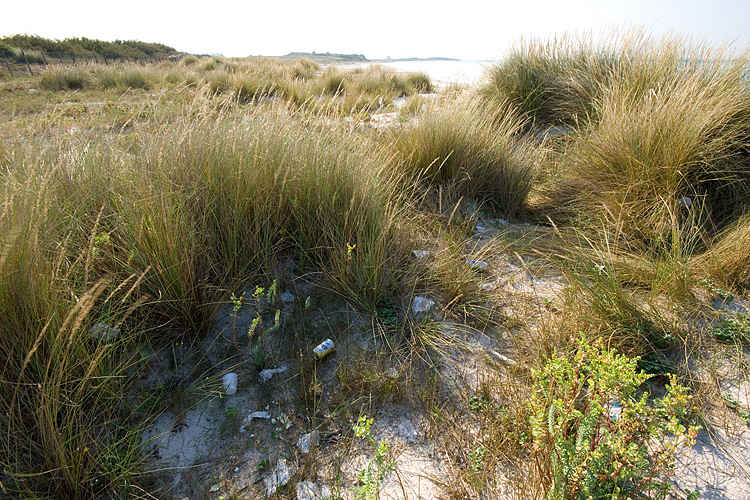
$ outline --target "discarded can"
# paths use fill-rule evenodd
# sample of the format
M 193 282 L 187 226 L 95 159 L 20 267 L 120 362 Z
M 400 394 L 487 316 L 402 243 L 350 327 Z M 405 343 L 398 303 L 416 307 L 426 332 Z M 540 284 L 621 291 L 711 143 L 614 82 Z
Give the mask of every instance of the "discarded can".
M 235 394 L 237 390 L 238 378 L 237 373 L 231 372 L 233 373 L 228 373 L 223 376 L 222 381 L 227 395 L 231 395 Z
M 620 402 L 616 400 L 609 402 L 608 409 L 609 417 L 613 420 L 618 420 L 622 413 L 622 408 Z
M 473 267 L 484 269 L 487 267 L 487 263 L 483 261 L 468 259 L 467 259 L 466 263 L 470 265 Z
M 318 360 L 320 360 L 330 353 L 334 348 L 334 343 L 331 339 L 327 339 L 321 343 L 312 350 L 316 356 Z

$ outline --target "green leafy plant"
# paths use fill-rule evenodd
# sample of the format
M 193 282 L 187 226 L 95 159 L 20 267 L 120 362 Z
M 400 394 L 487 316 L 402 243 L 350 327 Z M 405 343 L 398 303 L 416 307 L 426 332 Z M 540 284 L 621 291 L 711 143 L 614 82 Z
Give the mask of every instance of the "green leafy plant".
M 381 298 L 376 303 L 376 315 L 382 320 L 384 325 L 389 326 L 396 326 L 398 321 L 397 312 L 394 306 L 392 298 Z
M 395 462 L 389 457 L 388 448 L 388 441 L 385 439 L 378 443 L 375 454 L 356 475 L 359 485 L 352 488 L 355 500 L 375 500 L 378 496 L 383 479 L 387 473 L 395 468 Z M 356 436 L 363 439 L 369 444 L 375 446 L 375 440 L 369 431 L 375 419 L 362 415 L 358 420 L 354 427 L 354 431 Z
M 233 305 L 233 313 L 236 317 L 237 312 L 241 309 L 245 293 L 243 292 L 239 297 L 232 293 L 230 299 Z
M 542 368 L 533 372 L 534 393 L 530 403 L 531 416 L 532 450 L 538 473 L 549 499 L 609 499 L 632 498 L 645 493 L 650 498 L 665 498 L 670 484 L 666 481 L 678 446 L 693 443 L 697 428 L 686 425 L 690 397 L 687 388 L 681 385 L 672 377 L 665 396 L 649 404 L 648 395 L 638 389 L 649 375 L 637 371 L 638 358 L 630 358 L 588 343 L 583 337 L 578 339 L 572 359 L 555 353 Z
M 736 314 L 724 317 L 720 321 L 720 325 L 714 328 L 713 332 L 715 337 L 722 342 L 735 343 L 740 343 L 746 345 L 750 345 L 750 316 L 741 312 Z
M 371 427 L 374 422 L 374 418 L 369 418 L 365 415 L 359 417 L 357 424 L 353 428 L 354 432 L 357 437 L 362 438 L 368 440 L 372 439 L 370 432 Z
M 734 299 L 734 295 L 729 291 L 717 285 L 713 279 L 709 278 L 705 278 L 698 281 L 697 285 L 706 287 L 706 288 L 719 297 L 725 300 L 730 302 Z
M 472 473 L 476 473 L 482 470 L 484 461 L 484 457 L 486 453 L 486 449 L 483 445 L 479 445 L 470 452 L 467 457 L 470 469 Z
M 263 287 L 257 286 L 252 294 L 252 298 L 256 309 L 256 316 L 252 321 L 247 333 L 248 339 L 248 351 L 244 351 L 239 345 L 235 333 L 233 332 L 234 343 L 237 350 L 246 356 L 251 357 L 258 370 L 262 369 L 265 365 L 267 354 L 264 343 L 264 335 L 277 332 L 281 326 L 281 309 L 276 309 L 272 326 L 265 331 L 263 324 L 264 307 L 263 301 L 270 305 L 276 304 L 278 297 L 278 288 L 277 281 L 274 280 L 267 290 Z M 237 296 L 233 293 L 230 298 L 233 304 L 233 316 L 236 322 L 237 314 L 243 303 L 245 292 L 241 296 Z

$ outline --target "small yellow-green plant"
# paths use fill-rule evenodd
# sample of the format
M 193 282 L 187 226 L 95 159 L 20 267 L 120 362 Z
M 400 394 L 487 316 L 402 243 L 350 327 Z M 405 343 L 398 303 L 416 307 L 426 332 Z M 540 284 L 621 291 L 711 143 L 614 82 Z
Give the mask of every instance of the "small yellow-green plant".
M 377 445 L 375 454 L 367 463 L 356 475 L 359 484 L 352 489 L 355 500 L 375 500 L 378 496 L 379 491 L 383 480 L 387 473 L 395 468 L 395 462 L 389 457 L 387 440 L 383 439 Z M 363 440 L 373 446 L 377 443 L 370 432 L 374 419 L 363 415 L 358 420 L 354 427 L 355 435 Z

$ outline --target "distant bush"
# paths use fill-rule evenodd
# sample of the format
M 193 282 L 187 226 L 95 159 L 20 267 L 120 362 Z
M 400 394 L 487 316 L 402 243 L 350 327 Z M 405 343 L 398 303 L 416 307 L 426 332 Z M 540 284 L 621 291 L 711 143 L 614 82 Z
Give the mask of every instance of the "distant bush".
M 150 90 L 157 80 L 155 74 L 142 68 L 135 67 L 133 68 L 129 68 L 122 72 L 122 81 L 125 88 Z
M 409 87 L 413 88 L 417 91 L 421 93 L 430 93 L 434 91 L 434 88 L 430 78 L 426 73 L 420 72 L 410 73 L 407 76 L 407 80 Z
M 301 79 L 306 80 L 311 79 L 315 77 L 319 68 L 318 64 L 308 59 L 299 59 L 294 62 L 292 72 L 292 77 L 296 79 Z
M 344 91 L 344 83 L 345 75 L 339 69 L 330 69 L 323 75 L 322 84 L 323 94 L 333 95 L 332 96 L 340 93 Z
M 195 64 L 199 62 L 199 60 L 196 56 L 192 55 L 190 55 L 185 57 L 181 60 L 181 64 L 182 64 L 186 66 L 190 66 Z
M 84 38 L 69 38 L 61 41 L 48 39 L 42 37 L 29 35 L 14 35 L 8 37 L 0 38 L 0 42 L 10 46 L 29 51 L 62 52 L 78 54 L 85 54 L 94 53 L 142 58 L 147 58 L 158 53 L 166 54 L 177 52 L 174 48 L 158 43 L 148 43 L 135 40 L 124 41 L 118 40 L 111 42 Z

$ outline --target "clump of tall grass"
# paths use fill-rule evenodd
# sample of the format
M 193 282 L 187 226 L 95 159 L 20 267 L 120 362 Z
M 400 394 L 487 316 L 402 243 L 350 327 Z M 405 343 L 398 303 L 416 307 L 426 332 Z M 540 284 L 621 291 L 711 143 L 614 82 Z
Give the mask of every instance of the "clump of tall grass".
M 693 43 L 689 40 L 672 34 L 661 37 L 652 36 L 639 29 L 615 30 L 596 38 L 591 35 L 577 35 L 569 34 L 551 39 L 520 40 L 501 61 L 489 68 L 478 92 L 491 107 L 493 102 L 503 103 L 507 98 L 518 107 L 520 111 L 530 118 L 530 123 L 545 127 L 553 125 L 566 125 L 576 127 L 597 119 L 596 101 L 607 95 L 609 86 L 627 82 L 645 94 L 679 73 L 688 74 L 702 71 L 704 62 L 726 57 L 722 50 L 713 50 L 708 46 Z
M 344 74 L 347 90 L 370 95 L 379 94 L 391 97 L 401 97 L 417 93 L 425 93 L 434 90 L 428 75 L 421 73 L 401 73 L 393 71 L 378 65 L 372 65 L 365 68 L 358 68 Z
M 59 66 L 55 66 L 46 70 L 41 77 L 41 85 L 48 90 L 79 90 L 88 87 L 91 83 L 91 76 L 88 70 L 82 66 L 67 66 L 63 67 Z
M 149 90 L 155 86 L 159 79 L 159 76 L 152 72 L 136 66 L 132 66 L 123 71 L 122 78 L 122 86 L 126 89 L 138 89 Z
M 577 226 L 594 240 L 605 241 L 609 252 L 616 255 L 620 271 L 633 276 L 631 264 L 649 271 L 635 280 L 641 283 L 654 279 L 647 287 L 682 293 L 687 289 L 690 260 L 708 248 L 715 235 L 747 211 L 750 188 L 750 167 L 747 144 L 750 121 L 750 97 L 746 83 L 747 53 L 732 53 L 726 47 L 713 48 L 671 35 L 657 40 L 637 30 L 611 36 L 608 43 L 596 44 L 589 38 L 566 37 L 548 42 L 537 40 L 519 44 L 504 61 L 490 70 L 480 95 L 488 111 L 502 107 L 508 98 L 537 126 L 569 125 L 565 142 L 547 164 L 545 183 L 539 190 L 548 202 L 539 204 L 541 216 Z M 668 274 L 681 276 L 670 281 Z
M 193 55 L 189 55 L 181 59 L 180 64 L 184 66 L 192 66 L 199 62 L 199 58 L 197 56 Z
M 293 79 L 309 80 L 314 78 L 319 70 L 319 65 L 312 60 L 303 58 L 304 59 L 298 59 L 294 61 L 291 68 Z
M 398 264 L 406 252 L 400 246 L 397 230 L 406 209 L 396 175 L 387 170 L 379 152 L 337 128 L 328 131 L 312 122 L 305 124 L 258 111 L 245 119 L 218 112 L 203 120 L 184 119 L 177 126 L 149 136 L 142 149 L 109 162 L 122 166 L 116 177 L 123 183 L 115 187 L 118 224 L 113 228 L 112 239 L 118 248 L 129 249 L 127 272 L 140 272 L 150 267 L 142 285 L 151 295 L 164 297 L 156 306 L 162 316 L 184 325 L 202 326 L 210 319 L 217 300 L 237 282 L 259 280 L 270 275 L 282 258 L 291 258 L 328 276 L 328 286 L 354 301 L 370 303 L 398 286 Z
M 434 91 L 434 87 L 430 78 L 426 73 L 422 72 L 417 72 L 413 73 L 409 73 L 407 76 L 407 83 L 410 88 L 414 88 L 417 92 L 422 93 L 430 93 Z
M 676 71 L 669 79 L 661 78 L 645 93 L 640 82 L 624 81 L 610 86 L 604 96 L 595 102 L 598 120 L 585 131 L 578 134 L 559 161 L 564 178 L 551 190 L 555 207 L 606 221 L 621 232 L 624 241 L 648 251 L 659 252 L 681 238 L 691 253 L 708 236 L 738 217 L 747 207 L 747 197 L 750 192 L 750 167 L 747 148 L 750 101 L 742 76 L 745 63 L 744 59 L 736 62 L 705 62 L 702 71 Z
M 127 64 L 118 64 L 116 65 L 61 66 L 50 67 L 41 75 L 41 83 L 44 88 L 57 91 L 66 90 L 105 89 L 119 89 L 123 91 L 130 89 L 141 89 L 148 90 L 156 86 L 161 80 L 161 74 L 153 68 Z
M 474 199 L 492 206 L 506 217 L 516 217 L 524 211 L 526 198 L 531 188 L 537 166 L 543 151 L 519 135 L 523 122 L 509 105 L 498 112 L 499 118 L 494 121 L 482 112 L 479 105 L 465 96 L 433 104 L 412 123 L 387 131 L 385 136 L 395 154 L 393 159 L 395 167 L 401 169 L 410 180 L 420 183 L 426 190 L 439 191 L 438 205 L 450 207 L 464 197 Z
M 16 161 L 9 161 L 0 191 L 2 198 L 0 209 L 0 355 L 2 359 L 0 401 L 0 463 L 3 471 L 0 486 L 4 494 L 20 497 L 89 498 L 126 492 L 141 469 L 142 458 L 137 430 L 139 423 L 125 396 L 132 361 L 132 333 L 136 324 L 127 319 L 148 299 L 139 292 L 137 275 L 121 280 L 101 267 L 105 256 L 106 224 L 95 199 L 83 195 L 86 201 L 79 204 L 74 193 L 57 184 L 59 169 L 41 167 L 27 172 Z M 118 330 L 121 334 L 105 340 L 91 335 L 97 322 Z M 103 186 L 82 186 L 84 194 Z
M 490 106 L 502 104 L 506 99 L 518 106 L 519 110 L 528 116 L 531 124 L 549 125 L 560 124 L 574 125 L 586 120 L 592 111 L 593 99 L 598 96 L 602 85 L 608 81 L 618 61 L 618 55 L 607 48 L 601 50 L 593 45 L 592 41 L 582 37 L 567 36 L 549 41 L 537 39 L 523 40 L 515 45 L 503 59 L 486 71 L 479 93 Z
M 0 394 L 0 459 L 4 492 L 80 499 L 124 493 L 140 470 L 141 451 L 135 410 L 123 396 L 136 351 L 127 342 L 142 329 L 165 324 L 202 331 L 217 305 L 230 291 L 273 275 L 282 261 L 292 259 L 303 269 L 318 274 L 326 287 L 367 308 L 400 288 L 408 249 L 400 234 L 408 224 L 407 201 L 398 174 L 389 170 L 382 152 L 347 130 L 266 112 L 230 114 L 231 105 L 217 111 L 214 101 L 205 100 L 205 108 L 191 108 L 171 124 L 155 128 L 133 141 L 123 136 L 82 143 L 64 136 L 50 148 L 31 140 L 3 159 L 0 256 L 0 349 L 4 387 Z M 99 322 L 122 330 L 116 339 L 105 343 L 90 334 Z M 150 322 L 143 325 L 132 322 L 136 310 Z
M 694 272 L 700 276 L 709 276 L 718 283 L 730 288 L 746 291 L 750 290 L 750 215 L 745 214 L 716 237 L 708 251 L 694 259 L 693 266 Z

